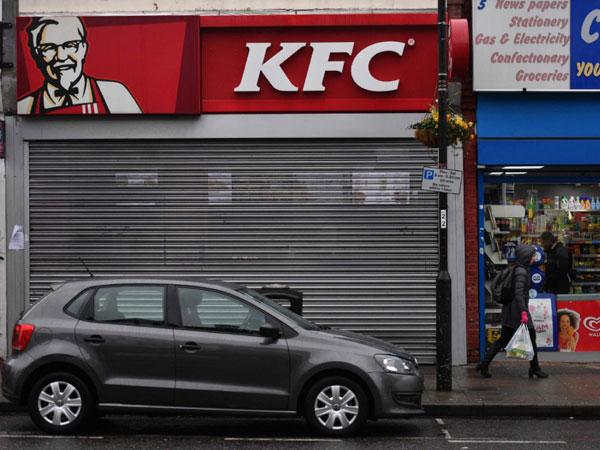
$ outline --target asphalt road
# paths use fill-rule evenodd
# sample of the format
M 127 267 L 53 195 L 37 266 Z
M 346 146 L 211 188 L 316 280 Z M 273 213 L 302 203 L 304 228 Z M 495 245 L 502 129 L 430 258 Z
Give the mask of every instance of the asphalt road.
M 370 423 L 359 437 L 344 440 L 313 437 L 301 419 L 224 418 L 180 416 L 176 417 L 153 417 L 108 415 L 97 421 L 86 434 L 74 436 L 47 436 L 40 432 L 24 414 L 0 415 L 0 449 L 17 448 L 38 449 L 59 448 L 67 450 L 74 449 L 198 449 L 209 450 L 236 449 L 337 450 L 444 449 L 468 450 L 483 449 L 575 449 L 582 450 L 600 448 L 600 420 L 505 418 L 422 418 L 406 420 L 382 420 Z

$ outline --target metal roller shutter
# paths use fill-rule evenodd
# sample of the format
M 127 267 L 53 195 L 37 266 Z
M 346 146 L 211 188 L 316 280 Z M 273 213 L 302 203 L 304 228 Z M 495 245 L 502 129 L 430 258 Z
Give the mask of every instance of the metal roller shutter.
M 149 275 L 194 276 L 240 282 L 255 287 L 271 282 L 284 283 L 305 293 L 304 315 L 315 322 L 368 334 L 399 344 L 426 362 L 435 356 L 435 280 L 438 268 L 437 195 L 419 190 L 423 165 L 432 165 L 431 152 L 411 142 L 366 141 L 247 141 L 31 142 L 29 148 L 29 288 L 31 302 L 40 298 L 52 282 L 88 277 L 78 258 L 82 258 L 96 276 Z

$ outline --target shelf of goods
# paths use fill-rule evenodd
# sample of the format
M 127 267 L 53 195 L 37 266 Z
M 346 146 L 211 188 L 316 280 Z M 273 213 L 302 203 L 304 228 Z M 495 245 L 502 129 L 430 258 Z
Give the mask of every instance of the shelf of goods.
M 525 209 L 520 205 L 486 205 L 484 228 L 489 242 L 484 245 L 484 252 L 486 259 L 492 263 L 496 271 L 502 270 L 509 264 L 502 251 L 502 242 L 505 240 L 512 240 L 519 237 L 520 231 L 520 220 L 525 216 Z M 499 330 L 500 326 L 500 321 L 501 305 L 492 300 L 491 283 L 490 279 L 484 280 L 485 303 L 484 307 L 485 313 L 485 324 L 486 330 Z
M 573 253 L 576 276 L 571 289 L 571 294 L 581 294 L 600 293 L 600 206 L 596 206 L 597 209 L 575 209 L 567 210 L 548 207 L 533 209 L 518 205 L 486 205 L 484 228 L 486 235 L 486 244 L 484 250 L 486 265 L 494 267 L 486 271 L 484 283 L 484 324 L 486 331 L 486 346 L 497 336 L 500 323 L 501 305 L 492 300 L 491 283 L 490 276 L 507 266 L 508 262 L 505 257 L 517 244 L 522 243 L 539 245 L 538 240 L 543 231 L 551 230 Z M 599 201 L 594 205 L 600 205 Z
M 485 205 L 486 217 L 484 224 L 484 230 L 488 235 L 490 244 L 485 243 L 484 253 L 491 262 L 496 266 L 506 266 L 508 263 L 502 252 L 501 246 L 496 236 L 499 236 L 501 240 L 508 237 L 513 234 L 521 232 L 515 228 L 513 219 L 521 219 L 525 213 L 525 209 L 520 205 Z
M 589 232 L 586 232 L 587 236 L 571 236 L 569 240 L 565 242 L 573 254 L 574 260 L 574 268 L 577 274 L 572 286 L 572 293 L 577 294 L 600 292 L 600 240 L 597 240 L 596 232 L 593 230 Z M 585 237 L 594 237 L 589 239 Z

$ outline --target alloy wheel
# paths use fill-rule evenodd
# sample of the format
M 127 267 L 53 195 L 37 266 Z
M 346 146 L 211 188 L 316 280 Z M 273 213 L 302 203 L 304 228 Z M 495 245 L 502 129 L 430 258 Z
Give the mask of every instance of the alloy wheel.
M 315 400 L 314 405 L 314 412 L 317 419 L 325 428 L 332 430 L 342 430 L 348 428 L 356 419 L 359 413 L 359 404 L 358 399 L 355 393 L 347 387 L 339 385 L 333 385 L 326 387 L 320 391 Z
M 37 402 L 38 412 L 44 421 L 55 426 L 64 426 L 69 425 L 75 421 L 81 412 L 82 408 L 82 400 L 81 395 L 77 388 L 68 382 L 64 381 L 53 381 L 47 385 L 40 391 Z

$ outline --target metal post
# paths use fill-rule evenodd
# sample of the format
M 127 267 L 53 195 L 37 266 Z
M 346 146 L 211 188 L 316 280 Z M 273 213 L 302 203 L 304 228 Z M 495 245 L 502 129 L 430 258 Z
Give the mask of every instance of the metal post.
M 439 271 L 436 283 L 436 345 L 437 391 L 452 391 L 451 330 L 451 280 L 448 270 L 447 244 L 448 240 L 447 226 L 448 222 L 447 209 L 447 193 L 439 193 Z M 438 0 L 438 66 L 439 70 L 438 79 L 439 141 L 439 168 L 447 168 L 447 122 L 446 117 L 448 109 L 448 79 L 447 44 L 446 0 Z

